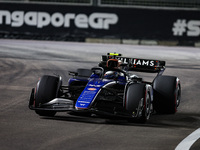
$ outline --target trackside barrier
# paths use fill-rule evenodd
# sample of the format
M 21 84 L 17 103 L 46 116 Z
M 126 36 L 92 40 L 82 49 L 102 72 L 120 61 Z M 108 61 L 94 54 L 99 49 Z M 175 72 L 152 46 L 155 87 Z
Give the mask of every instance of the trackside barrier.
M 130 44 L 161 45 L 176 45 L 199 46 L 200 38 L 200 10 L 173 10 L 161 9 L 127 8 L 120 8 L 87 6 L 61 5 L 54 5 L 27 3 L 4 3 L 0 3 L 0 38 L 13 38 L 32 39 L 53 40 L 72 41 L 95 42 Z

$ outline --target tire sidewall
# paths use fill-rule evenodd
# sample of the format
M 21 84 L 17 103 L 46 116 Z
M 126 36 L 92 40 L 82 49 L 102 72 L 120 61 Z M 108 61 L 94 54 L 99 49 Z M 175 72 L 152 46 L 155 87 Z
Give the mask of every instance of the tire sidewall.
M 181 90 L 180 85 L 180 81 L 177 77 L 171 76 L 159 76 L 154 80 L 153 84 L 154 96 L 154 108 L 157 113 L 172 114 L 176 113 L 177 109 L 177 108 L 179 104 L 177 104 L 177 96 L 178 97 L 180 98 Z M 180 99 L 179 102 L 178 103 L 180 103 Z

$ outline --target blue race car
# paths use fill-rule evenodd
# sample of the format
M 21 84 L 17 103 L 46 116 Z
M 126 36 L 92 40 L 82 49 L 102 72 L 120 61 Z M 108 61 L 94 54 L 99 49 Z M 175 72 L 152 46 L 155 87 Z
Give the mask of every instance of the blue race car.
M 86 113 L 91 115 L 93 114 L 101 116 L 121 117 L 131 121 L 135 120 L 144 123 L 149 119 L 152 113 L 175 114 L 180 103 L 181 97 L 181 89 L 180 80 L 176 77 L 162 75 L 165 69 L 165 61 L 132 58 L 124 57 L 120 54 L 114 53 L 109 53 L 106 55 L 102 55 L 102 59 L 98 66 L 91 69 L 92 70 L 84 69 L 78 69 L 77 72 L 68 72 L 73 77 L 69 79 L 68 85 L 62 85 L 62 80 L 61 76 L 54 76 L 44 75 L 38 82 L 36 88 L 33 88 L 31 94 L 29 102 L 29 108 L 41 116 L 54 116 L 58 112 L 68 111 L 81 114 Z M 158 73 L 152 82 L 145 82 L 142 78 L 130 73 L 133 71 L 145 72 Z

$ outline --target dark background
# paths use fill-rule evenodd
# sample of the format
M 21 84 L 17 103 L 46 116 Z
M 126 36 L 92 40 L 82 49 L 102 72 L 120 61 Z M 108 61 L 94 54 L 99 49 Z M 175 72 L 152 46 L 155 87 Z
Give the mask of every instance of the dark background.
M 121 39 L 160 40 L 177 40 L 180 42 L 194 42 L 199 40 L 200 38 L 199 36 L 195 37 L 187 37 L 186 32 L 181 36 L 174 36 L 172 31 L 173 23 L 177 21 L 177 19 L 185 19 L 186 21 L 193 20 L 200 20 L 200 11 L 194 10 L 155 9 L 133 8 L 121 8 L 89 6 L 55 5 L 42 4 L 22 3 L 1 3 L 0 10 L 7 10 L 12 13 L 14 11 L 23 11 L 27 12 L 32 11 L 49 12 L 47 13 L 52 14 L 56 12 L 60 12 L 64 15 L 67 13 L 73 13 L 77 14 L 82 13 L 89 15 L 94 12 L 111 13 L 117 14 L 119 19 L 116 25 L 110 25 L 110 30 L 94 29 L 91 28 L 85 29 L 76 28 L 73 21 L 70 22 L 71 26 L 68 28 L 62 26 L 60 27 L 54 27 L 50 24 L 42 28 L 38 28 L 35 26 L 30 26 L 24 25 L 20 27 L 11 27 L 11 25 L 5 25 L 5 17 L 0 27 L 0 37 L 2 38 L 11 37 L 15 38 L 36 39 L 43 39 L 71 41 L 85 41 L 85 38 L 112 38 Z

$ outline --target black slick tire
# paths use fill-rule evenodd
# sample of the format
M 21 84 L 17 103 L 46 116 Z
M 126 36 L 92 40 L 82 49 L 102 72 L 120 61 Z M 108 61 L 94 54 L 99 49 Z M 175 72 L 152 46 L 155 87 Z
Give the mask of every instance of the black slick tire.
M 177 77 L 171 76 L 157 76 L 153 83 L 154 95 L 154 109 L 157 113 L 168 114 L 175 114 L 177 111 L 177 107 L 179 106 L 181 98 L 181 88 L 180 81 Z
M 150 96 L 149 92 L 146 87 L 146 84 L 142 83 L 135 83 L 137 84 L 132 84 L 127 88 L 126 95 L 125 103 L 124 104 L 125 108 L 128 112 L 134 114 L 132 115 L 138 114 L 138 118 L 132 118 L 127 121 L 132 122 L 145 123 L 150 117 L 151 110 L 150 112 L 151 103 Z M 137 111 L 138 107 L 142 108 L 142 111 L 139 115 Z M 139 106 L 140 104 L 142 106 Z
M 42 106 L 42 104 L 46 103 L 52 100 L 57 97 L 57 93 L 59 78 L 57 77 L 45 75 L 41 79 L 38 83 L 35 95 L 35 107 L 38 108 Z M 57 113 L 55 111 L 43 110 L 35 110 L 36 113 L 41 116 L 53 116 Z

